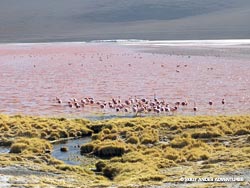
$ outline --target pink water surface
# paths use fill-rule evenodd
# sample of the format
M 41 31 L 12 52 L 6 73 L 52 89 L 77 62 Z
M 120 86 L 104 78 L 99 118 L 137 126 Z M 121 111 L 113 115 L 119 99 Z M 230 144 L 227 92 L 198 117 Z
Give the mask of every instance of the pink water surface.
M 123 99 L 136 96 L 141 97 L 153 98 L 154 94 L 159 98 L 163 99 L 172 104 L 178 101 L 188 100 L 188 106 L 179 110 L 178 114 L 191 115 L 194 104 L 198 107 L 197 115 L 204 114 L 212 115 L 221 114 L 249 114 L 250 110 L 250 78 L 249 74 L 250 68 L 250 61 L 247 59 L 198 55 L 194 56 L 182 55 L 170 55 L 167 53 L 159 53 L 144 52 L 131 47 L 114 44 L 63 43 L 57 43 L 53 44 L 4 44 L 0 45 L 0 113 L 54 116 L 69 115 L 84 117 L 94 112 L 100 112 L 98 108 L 88 109 L 70 109 L 66 104 L 70 97 L 80 99 L 86 97 L 92 97 L 98 100 L 107 100 L 119 96 Z M 63 104 L 56 104 L 55 97 L 62 98 Z M 214 103 L 212 107 L 207 104 L 211 99 Z M 224 97 L 226 104 L 222 106 L 221 101 Z

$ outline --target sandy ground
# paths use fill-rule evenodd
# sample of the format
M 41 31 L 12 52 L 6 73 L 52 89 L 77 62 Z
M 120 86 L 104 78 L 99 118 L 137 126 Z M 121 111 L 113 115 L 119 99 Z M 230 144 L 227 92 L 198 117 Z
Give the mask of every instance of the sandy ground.
M 245 180 L 241 182 L 220 182 L 216 184 L 217 187 L 221 187 L 240 188 L 245 188 L 249 187 L 250 183 L 250 173 L 249 169 L 245 169 L 247 170 L 243 170 L 232 172 L 219 176 L 221 178 L 242 178 Z M 167 188 L 165 187 L 177 188 L 198 187 L 203 186 L 207 184 L 214 183 L 212 182 L 179 182 L 177 183 L 167 183 L 160 186 L 152 186 L 152 188 Z
M 44 178 L 53 182 L 54 181 L 62 182 L 62 186 L 65 182 L 64 179 L 66 178 L 59 174 L 50 173 L 46 172 L 42 172 L 38 170 L 30 169 L 26 167 L 15 165 L 17 166 L 12 166 L 4 167 L 0 168 L 0 177 L 1 187 L 7 188 L 8 187 L 26 187 L 27 185 L 31 185 L 37 187 L 41 186 L 48 187 L 57 187 L 50 184 L 42 184 L 41 182 L 41 178 Z M 242 182 L 223 182 L 217 183 L 217 187 L 222 186 L 238 188 L 245 188 L 249 187 L 250 178 L 250 174 L 249 170 L 238 170 L 240 171 L 231 172 L 220 176 L 220 177 L 227 178 L 237 178 L 239 177 L 244 179 L 244 181 Z M 160 186 L 147 186 L 145 187 L 152 188 L 162 188 L 173 187 L 180 188 L 195 187 L 205 185 L 210 183 L 212 182 L 179 182 L 177 183 L 167 183 Z M 115 187 L 117 186 L 113 186 L 111 187 Z
M 1 187 L 24 187 L 30 184 L 31 185 L 35 185 L 39 186 L 40 182 L 41 184 L 40 178 L 51 178 L 51 179 L 55 178 L 56 174 L 45 172 L 40 172 L 42 171 L 32 169 L 32 170 L 26 167 L 19 165 L 15 165 L 17 166 L 13 166 L 1 167 L 0 170 L 0 177 Z M 49 185 L 45 185 L 48 186 L 54 187 L 55 186 Z

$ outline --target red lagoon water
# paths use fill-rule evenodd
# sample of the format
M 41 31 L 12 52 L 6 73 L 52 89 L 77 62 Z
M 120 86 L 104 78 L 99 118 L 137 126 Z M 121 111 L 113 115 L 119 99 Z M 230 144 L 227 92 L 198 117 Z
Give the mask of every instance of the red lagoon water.
M 70 115 L 80 117 L 84 117 L 97 112 L 103 112 L 97 107 L 75 109 L 67 107 L 67 101 L 71 98 L 81 99 L 85 97 L 92 97 L 98 100 L 110 100 L 112 97 L 124 99 L 135 96 L 140 97 L 145 97 L 152 99 L 155 94 L 158 98 L 163 99 L 172 105 L 177 101 L 188 100 L 188 106 L 179 109 L 177 114 L 191 115 L 195 103 L 198 108 L 197 115 L 206 114 L 210 115 L 223 114 L 249 114 L 250 110 L 250 78 L 249 74 L 250 68 L 250 61 L 246 58 L 236 58 L 224 56 L 217 56 L 224 52 L 218 50 L 217 55 L 190 55 L 182 53 L 186 55 L 172 55 L 167 50 L 163 53 L 143 52 L 133 47 L 123 46 L 115 44 L 56 43 L 58 44 L 22 44 L 8 45 L 4 44 L 0 45 L 0 113 L 13 114 L 20 114 L 54 116 Z M 62 104 L 57 104 L 55 100 L 56 96 L 62 99 Z M 220 104 L 223 97 L 227 103 L 224 105 Z M 213 106 L 208 105 L 209 100 L 213 101 Z M 110 110 L 105 113 L 113 113 Z

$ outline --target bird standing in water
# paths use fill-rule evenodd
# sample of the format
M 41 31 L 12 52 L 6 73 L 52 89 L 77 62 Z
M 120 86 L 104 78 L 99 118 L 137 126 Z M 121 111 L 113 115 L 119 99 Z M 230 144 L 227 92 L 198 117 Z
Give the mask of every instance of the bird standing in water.
M 224 106 L 225 103 L 225 99 L 223 98 L 221 102 Z
M 221 102 L 223 106 L 222 110 L 224 110 L 225 101 L 224 97 Z
M 209 104 L 211 107 L 213 104 L 213 103 L 210 99 Z
M 193 106 L 194 115 L 195 115 L 198 109 L 195 102 L 194 103 L 194 108 Z

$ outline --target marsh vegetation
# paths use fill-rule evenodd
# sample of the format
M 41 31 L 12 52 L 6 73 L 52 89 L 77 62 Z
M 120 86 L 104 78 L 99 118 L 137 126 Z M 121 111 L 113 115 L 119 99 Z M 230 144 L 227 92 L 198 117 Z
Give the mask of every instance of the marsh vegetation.
M 182 116 L 168 117 L 150 117 L 127 119 L 116 119 L 101 121 L 91 121 L 79 119 L 50 118 L 46 118 L 22 116 L 14 116 L 0 115 L 0 137 L 2 146 L 10 146 L 10 153 L 0 155 L 1 166 L 9 166 L 18 165 L 29 168 L 35 169 L 41 172 L 47 172 L 54 173 L 53 178 L 45 177 L 39 179 L 38 183 L 42 185 L 62 185 L 59 176 L 69 175 L 69 178 L 64 182 L 67 187 L 90 185 L 98 187 L 103 186 L 116 185 L 122 187 L 132 187 L 138 185 L 145 185 L 160 184 L 168 182 L 178 183 L 181 177 L 215 177 L 230 172 L 241 169 L 246 170 L 250 168 L 250 116 L 214 116 L 186 117 Z M 55 159 L 50 153 L 53 149 L 53 143 L 57 140 L 73 137 L 77 138 L 91 135 L 91 142 L 79 146 L 79 149 L 85 158 L 80 165 L 68 165 L 59 160 Z M 225 186 L 227 183 L 214 183 L 214 186 Z M 241 182 L 242 185 L 247 184 L 247 182 Z

